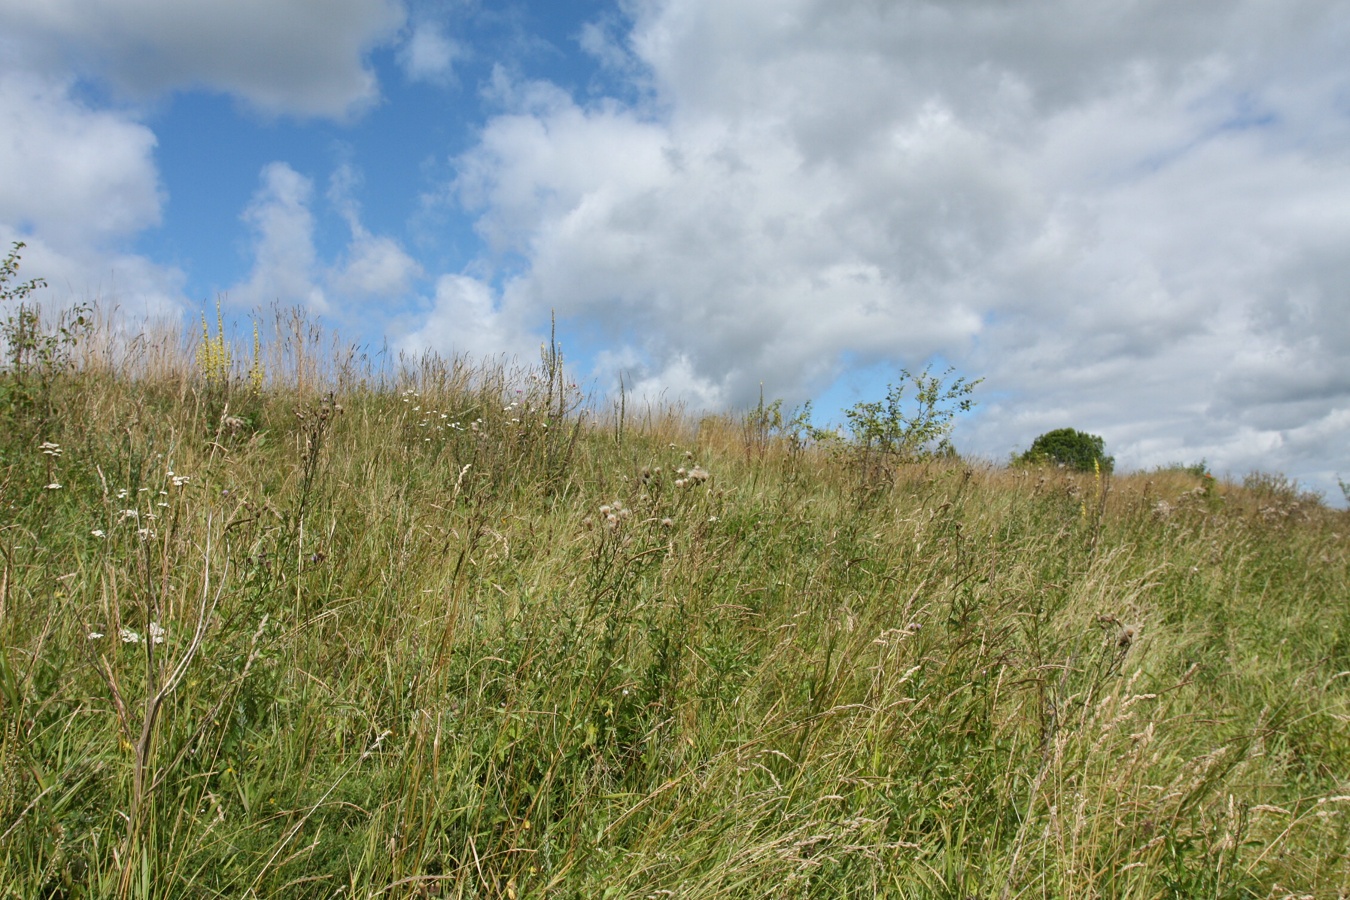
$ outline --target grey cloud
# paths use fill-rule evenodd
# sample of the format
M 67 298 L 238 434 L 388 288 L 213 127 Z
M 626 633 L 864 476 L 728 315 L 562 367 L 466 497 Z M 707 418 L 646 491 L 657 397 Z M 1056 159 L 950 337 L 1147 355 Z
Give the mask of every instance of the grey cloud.
M 29 65 L 70 66 L 86 75 L 104 76 L 132 95 L 152 95 L 179 88 L 205 87 L 234 94 L 265 113 L 342 117 L 372 102 L 379 95 L 374 75 L 363 62 L 366 51 L 395 37 L 405 17 L 397 0 L 331 0 L 320 4 L 301 0 L 236 0 L 224 3 L 189 3 L 178 0 L 143 0 L 133 3 L 110 0 L 0 0 L 0 25 L 20 47 Z

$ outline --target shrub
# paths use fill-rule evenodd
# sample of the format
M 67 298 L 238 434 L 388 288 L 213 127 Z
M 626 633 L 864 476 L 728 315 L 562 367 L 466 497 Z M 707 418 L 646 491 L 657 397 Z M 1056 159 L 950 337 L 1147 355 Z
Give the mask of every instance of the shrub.
M 1113 468 L 1114 458 L 1104 454 L 1104 438 L 1069 428 L 1062 428 L 1045 433 L 1035 439 L 1031 447 L 1017 459 L 1019 463 L 1033 465 L 1053 464 L 1081 471 L 1093 471 L 1095 466 L 1108 472 Z

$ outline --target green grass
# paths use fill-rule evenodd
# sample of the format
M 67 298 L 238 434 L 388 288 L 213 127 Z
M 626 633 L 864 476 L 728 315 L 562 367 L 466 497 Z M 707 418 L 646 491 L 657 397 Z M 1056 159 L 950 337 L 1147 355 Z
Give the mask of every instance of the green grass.
M 199 373 L 172 341 L 115 359 L 107 349 L 43 384 L 41 402 L 0 404 L 0 897 L 60 897 L 1338 897 L 1350 892 L 1350 521 L 1272 477 L 1227 486 L 1182 470 L 1108 479 L 947 461 L 864 474 L 845 457 L 795 447 L 731 417 L 693 421 L 671 410 L 584 413 L 556 358 L 520 371 L 427 358 L 381 380 L 354 355 L 326 357 L 320 337 L 294 321 L 269 364 L 267 389 Z

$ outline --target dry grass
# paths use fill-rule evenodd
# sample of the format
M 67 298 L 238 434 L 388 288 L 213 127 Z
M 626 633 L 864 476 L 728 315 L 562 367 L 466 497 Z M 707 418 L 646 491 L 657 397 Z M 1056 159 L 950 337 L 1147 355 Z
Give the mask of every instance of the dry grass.
M 1336 897 L 1350 893 L 1350 678 L 1347 519 L 1270 479 L 1212 486 L 1185 471 L 1099 478 L 950 461 L 873 472 L 730 416 L 694 421 L 677 408 L 594 407 L 575 392 L 556 357 L 524 368 L 427 357 L 384 369 L 287 313 L 271 322 L 265 391 L 250 391 L 243 369 L 224 384 L 206 384 L 189 357 L 191 342 L 168 330 L 133 338 L 95 331 L 73 370 L 51 380 L 49 406 L 8 403 L 0 446 L 0 554 L 0 896 L 913 897 Z

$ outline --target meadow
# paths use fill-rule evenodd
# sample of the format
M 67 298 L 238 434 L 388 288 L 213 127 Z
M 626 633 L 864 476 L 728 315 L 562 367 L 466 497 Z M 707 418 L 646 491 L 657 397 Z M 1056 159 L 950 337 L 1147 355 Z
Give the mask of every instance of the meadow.
M 294 314 L 250 354 L 215 335 L 123 334 L 102 325 L 0 375 L 0 896 L 17 898 L 562 897 L 1266 898 L 1350 896 L 1350 518 L 1273 474 L 1228 484 L 1182 469 L 1110 477 L 947 458 L 883 465 L 807 441 L 757 412 L 699 419 L 678 409 L 589 402 L 552 348 L 522 367 L 425 356 L 381 369 Z

